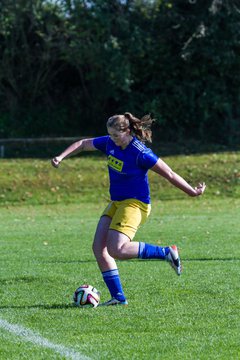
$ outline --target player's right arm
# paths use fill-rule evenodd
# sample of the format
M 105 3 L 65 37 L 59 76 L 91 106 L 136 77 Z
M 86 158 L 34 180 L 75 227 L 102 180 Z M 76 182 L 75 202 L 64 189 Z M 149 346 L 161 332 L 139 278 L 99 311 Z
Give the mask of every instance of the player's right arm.
M 58 168 L 62 160 L 68 157 L 75 155 L 80 152 L 85 151 L 92 151 L 97 150 L 93 144 L 93 140 L 95 139 L 91 138 L 93 139 L 82 139 L 74 143 L 68 147 L 59 155 L 55 157 L 51 160 L 52 165 L 57 168 Z

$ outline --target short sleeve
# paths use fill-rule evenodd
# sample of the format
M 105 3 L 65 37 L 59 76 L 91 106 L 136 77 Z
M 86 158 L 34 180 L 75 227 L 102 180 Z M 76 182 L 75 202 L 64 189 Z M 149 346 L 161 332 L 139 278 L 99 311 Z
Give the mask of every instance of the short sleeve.
M 95 148 L 101 151 L 106 154 L 107 143 L 109 139 L 109 136 L 101 136 L 103 137 L 98 137 L 93 139 L 93 144 Z
M 155 155 L 151 149 L 147 148 L 147 149 L 140 153 L 138 157 L 138 165 L 143 168 L 148 169 L 152 168 L 156 163 L 158 161 L 158 157 L 156 154 Z

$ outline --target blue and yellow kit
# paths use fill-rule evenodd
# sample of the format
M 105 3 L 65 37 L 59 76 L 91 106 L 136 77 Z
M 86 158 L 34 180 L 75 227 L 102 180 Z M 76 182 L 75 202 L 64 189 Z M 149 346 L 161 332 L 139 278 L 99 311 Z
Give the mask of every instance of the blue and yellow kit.
M 94 139 L 93 142 L 94 147 L 107 155 L 110 184 L 110 195 L 112 201 L 120 201 L 128 199 L 136 199 L 145 203 L 150 204 L 150 192 L 147 171 L 155 165 L 159 157 L 153 153 L 151 149 L 148 148 L 134 136 L 132 140 L 128 146 L 124 149 L 114 143 L 109 136 L 103 136 Z

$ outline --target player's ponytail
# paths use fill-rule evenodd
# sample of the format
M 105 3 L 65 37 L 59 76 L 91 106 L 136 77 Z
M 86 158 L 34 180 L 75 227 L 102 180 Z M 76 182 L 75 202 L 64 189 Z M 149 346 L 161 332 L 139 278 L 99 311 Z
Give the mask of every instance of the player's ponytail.
M 130 129 L 132 135 L 136 136 L 140 141 L 145 142 L 145 141 L 152 142 L 152 133 L 151 126 L 152 124 L 155 120 L 151 118 L 151 116 L 150 115 L 146 115 L 139 119 L 127 111 L 124 115 L 115 115 L 109 118 L 107 122 L 107 127 L 112 127 L 119 131 L 123 132 L 127 130 L 128 129 Z
M 152 142 L 152 132 L 151 128 L 152 124 L 154 121 L 149 114 L 144 116 L 140 119 L 137 118 L 127 111 L 124 115 L 125 118 L 128 119 L 129 123 L 129 127 L 131 131 L 140 141 L 145 142 L 145 141 Z

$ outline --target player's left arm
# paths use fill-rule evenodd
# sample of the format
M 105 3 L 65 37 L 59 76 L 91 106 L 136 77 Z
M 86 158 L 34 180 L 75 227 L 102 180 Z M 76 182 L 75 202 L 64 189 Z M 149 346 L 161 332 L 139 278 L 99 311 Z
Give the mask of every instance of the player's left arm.
M 172 184 L 186 193 L 190 196 L 194 197 L 197 196 L 202 195 L 205 190 L 206 186 L 204 182 L 193 188 L 190 184 L 179 175 L 172 170 L 163 160 L 159 159 L 156 163 L 151 169 L 153 171 L 166 179 Z

